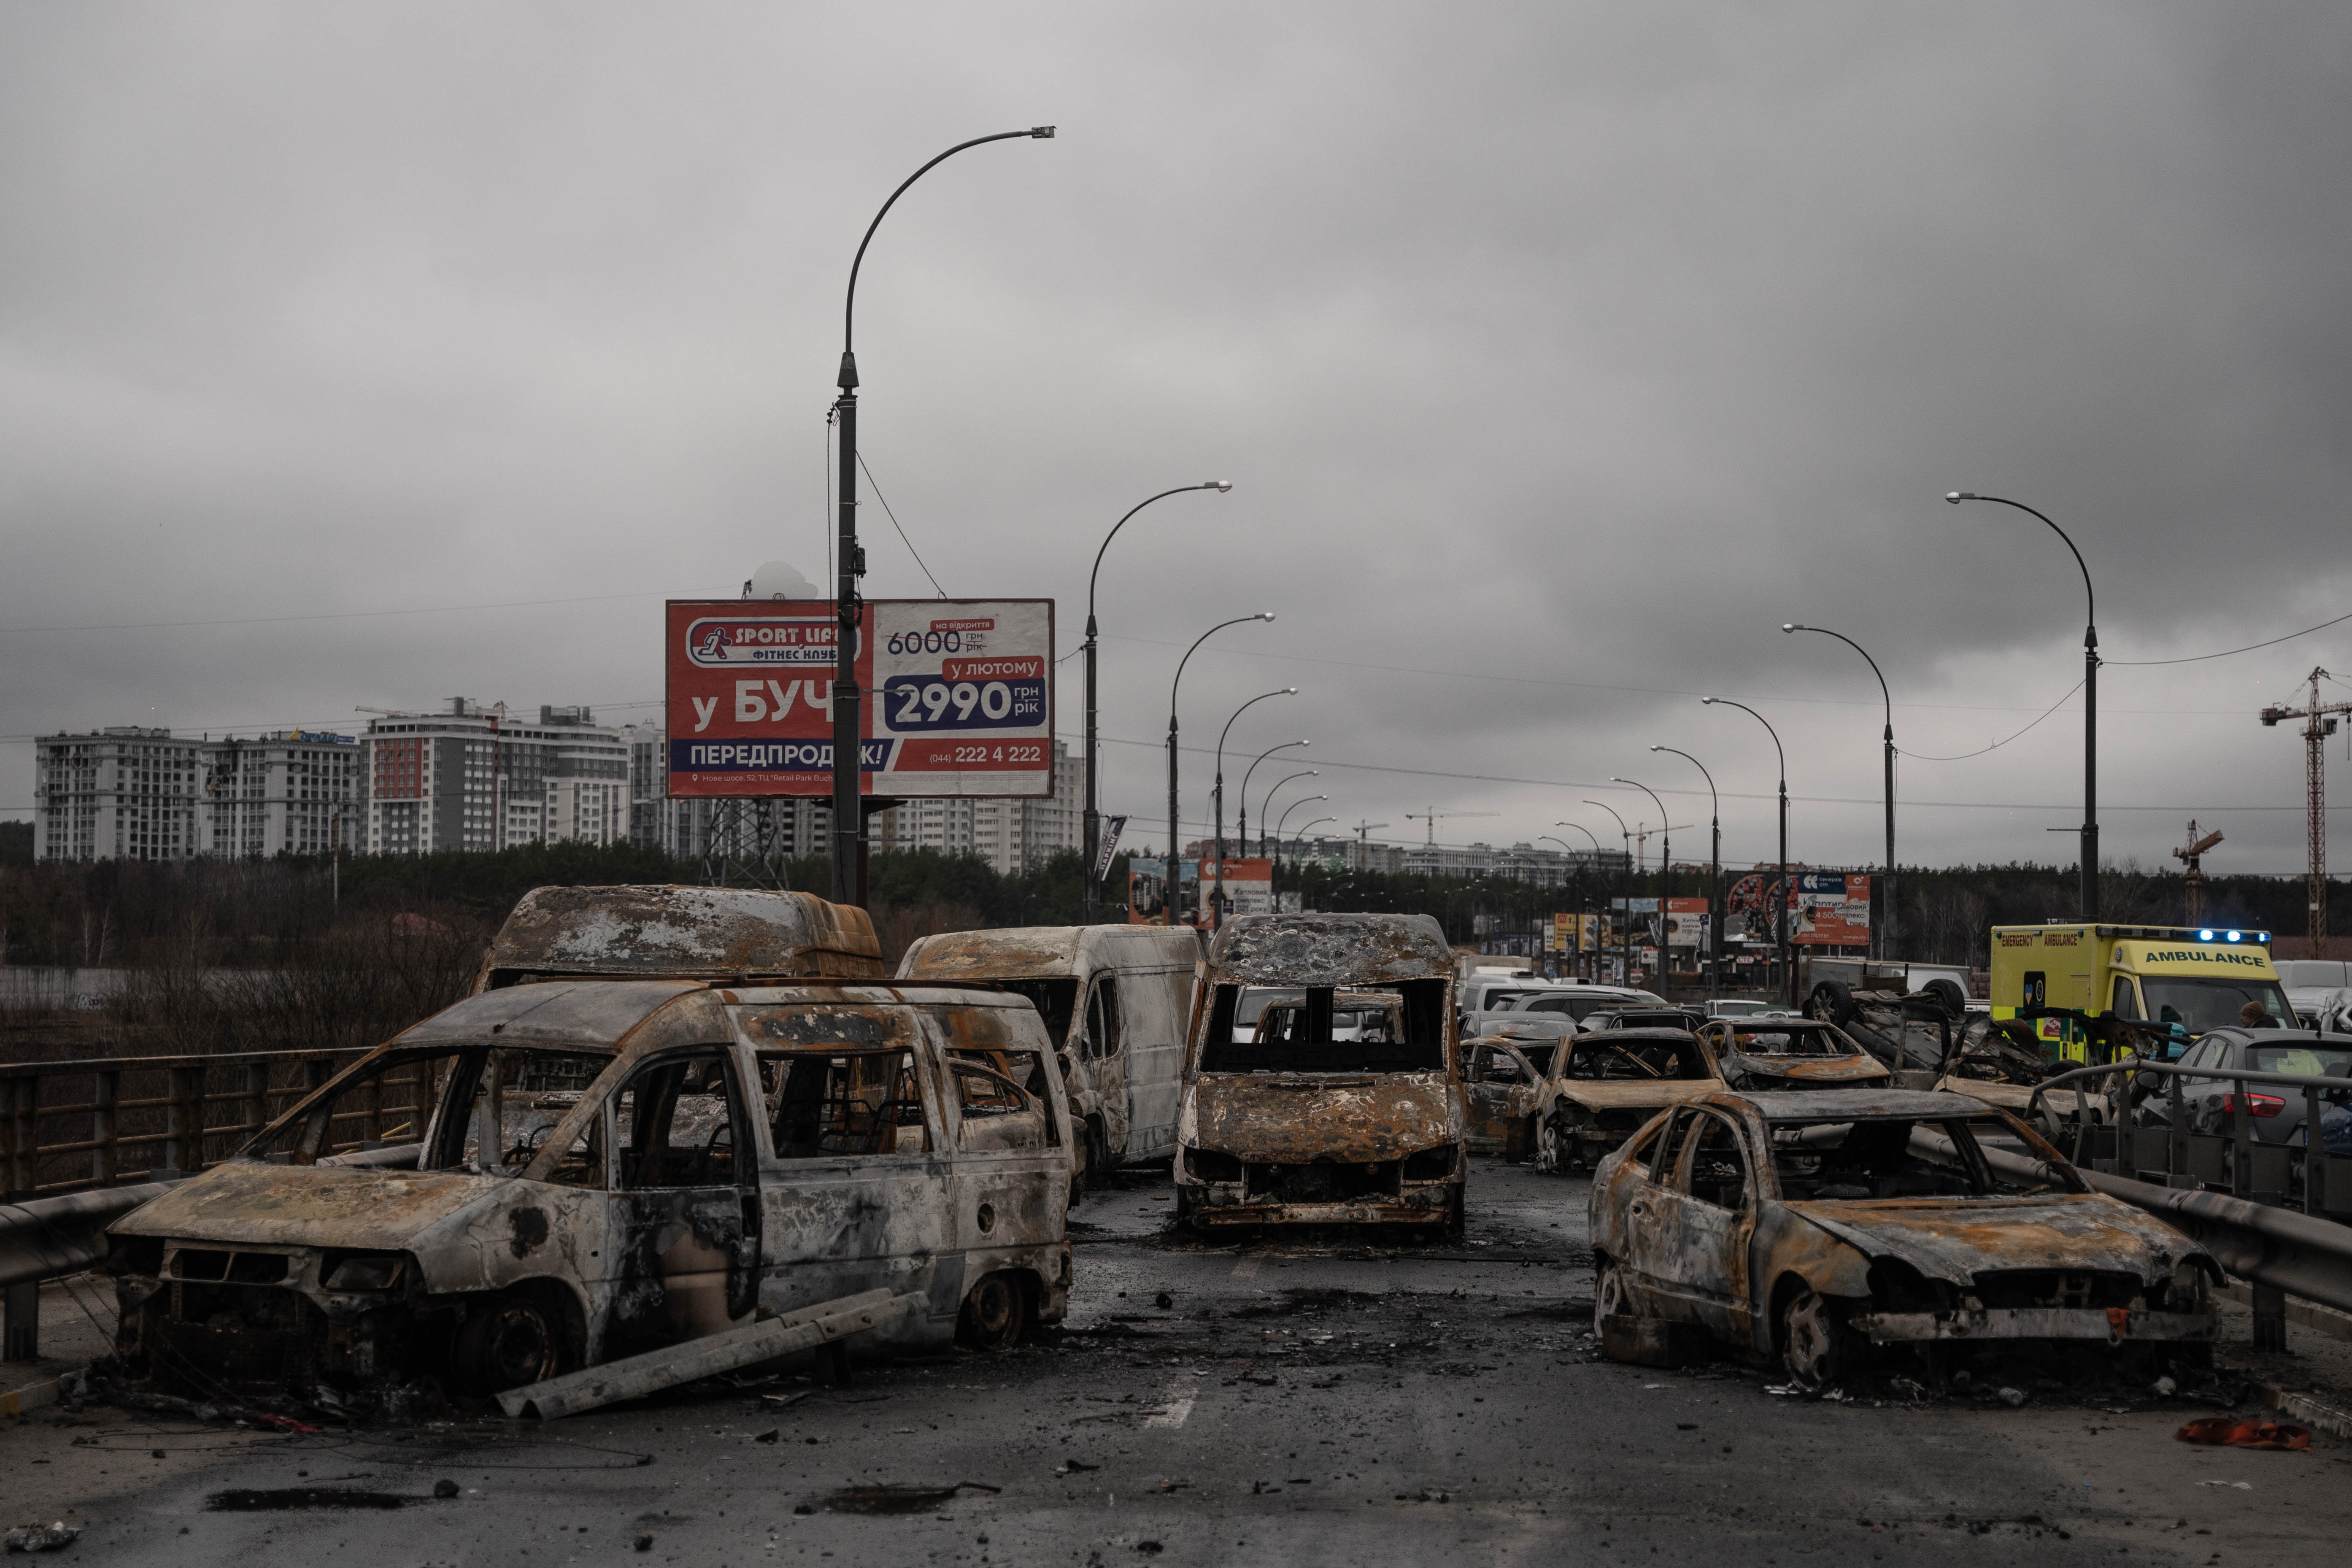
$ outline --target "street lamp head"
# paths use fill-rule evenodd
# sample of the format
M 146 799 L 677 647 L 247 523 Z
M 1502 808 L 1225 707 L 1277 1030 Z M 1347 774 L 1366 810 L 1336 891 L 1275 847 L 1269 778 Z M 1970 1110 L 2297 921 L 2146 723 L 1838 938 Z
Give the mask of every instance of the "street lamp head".
M 1721 700 L 1715 697 L 1710 696 L 1700 699 L 1703 705 L 1712 705 Z
M 1032 127 L 1028 134 L 1034 139 L 1055 139 L 1056 129 L 1053 124 Z
M 1795 623 L 1784 623 L 1781 628 L 1784 634 L 1790 633 L 1800 630 L 1811 629 L 1802 624 Z
M 1283 689 L 1280 694 L 1290 695 L 1297 694 L 1298 689 L 1294 687 Z
M 1978 499 L 1974 492 L 1948 492 L 1945 498 L 1949 504 L 1957 504 L 1962 500 Z
M 1267 622 L 1273 622 L 1276 617 L 1275 612 L 1259 612 L 1254 618 Z
M 1205 482 L 1198 488 L 1205 489 L 1213 489 L 1220 493 L 1231 492 L 1234 484 L 1228 480 L 1218 479 Z
M 1619 784 L 1630 784 L 1631 781 L 1616 776 L 1612 775 L 1609 782 Z
M 1665 749 L 1661 745 L 1655 744 L 1652 744 L 1648 749 L 1653 752 L 1657 752 Z

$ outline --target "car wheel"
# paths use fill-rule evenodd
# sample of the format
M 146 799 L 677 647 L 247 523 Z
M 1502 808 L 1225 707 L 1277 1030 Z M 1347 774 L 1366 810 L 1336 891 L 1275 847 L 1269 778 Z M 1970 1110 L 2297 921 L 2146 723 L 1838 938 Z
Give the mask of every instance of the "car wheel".
M 460 1388 L 470 1394 L 489 1395 L 543 1381 L 556 1373 L 561 1359 L 561 1336 L 552 1312 L 541 1302 L 522 1295 L 506 1295 L 470 1311 L 453 1346 L 453 1370 Z
M 969 1292 L 961 1317 L 961 1340 L 971 1348 L 993 1353 L 1009 1350 L 1018 1343 L 1026 1323 L 1026 1299 L 1016 1279 L 1007 1272 L 987 1276 Z
M 1550 1115 L 1536 1117 L 1536 1130 L 1534 1167 L 1539 1173 L 1562 1174 L 1559 1133 Z
M 1782 1308 L 1779 1326 L 1779 1342 L 1783 1366 L 1790 1382 L 1808 1391 L 1820 1391 L 1834 1385 L 1849 1369 L 1851 1334 L 1839 1304 L 1809 1289 L 1793 1294 Z
M 1935 998 L 1950 1019 L 1958 1020 L 1965 1018 L 1967 1012 L 1967 997 L 1957 982 L 1941 977 L 1928 981 L 1921 989 L 1922 994 Z
M 1850 989 L 1839 981 L 1824 981 L 1814 986 L 1802 1009 L 1803 1016 L 1813 1019 L 1829 1021 L 1843 1027 L 1859 1014 Z
M 1598 1331 L 1605 1319 L 1614 1316 L 1636 1315 L 1635 1308 L 1622 1264 L 1605 1258 L 1596 1258 L 1596 1278 L 1594 1294 L 1594 1327 Z

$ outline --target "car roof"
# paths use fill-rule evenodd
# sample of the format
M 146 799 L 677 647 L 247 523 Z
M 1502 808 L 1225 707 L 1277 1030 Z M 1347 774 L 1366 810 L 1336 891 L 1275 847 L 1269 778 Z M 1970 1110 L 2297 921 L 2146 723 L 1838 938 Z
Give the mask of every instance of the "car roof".
M 1618 1045 L 1632 1041 L 1670 1042 L 1676 1043 L 1696 1040 L 1696 1037 L 1692 1031 L 1661 1026 L 1643 1026 L 1633 1028 L 1601 1031 L 1587 1031 L 1573 1037 L 1580 1041 L 1590 1041 L 1602 1045 Z
M 1832 1121 L 1850 1119 L 1943 1119 L 1983 1113 L 1991 1108 L 1970 1097 L 1948 1091 L 1860 1088 L 1748 1092 L 1723 1092 L 1707 1098 L 1740 1100 L 1754 1108 L 1768 1123 Z

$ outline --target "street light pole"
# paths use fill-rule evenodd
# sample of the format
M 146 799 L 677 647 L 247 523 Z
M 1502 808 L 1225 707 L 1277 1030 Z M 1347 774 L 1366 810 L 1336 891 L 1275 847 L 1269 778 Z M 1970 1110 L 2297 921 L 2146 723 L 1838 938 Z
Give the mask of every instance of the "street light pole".
M 1256 766 L 1275 752 L 1293 748 L 1311 745 L 1311 741 L 1300 740 L 1278 744 L 1259 754 L 1245 771 L 1240 793 L 1240 805 L 1236 840 L 1243 858 L 1247 858 L 1247 797 L 1250 783 Z M 1261 820 L 1263 838 L 1263 811 Z
M 1748 706 L 1730 700 L 1708 697 L 1701 699 L 1703 705 L 1722 705 L 1740 709 L 1763 724 L 1773 739 L 1780 760 L 1779 801 L 1779 895 L 1776 900 L 1775 919 L 1776 942 L 1785 977 L 1790 1007 L 1798 1005 L 1797 984 L 1789 924 L 1789 911 L 1792 892 L 1789 880 L 1787 844 L 1788 796 L 1785 774 L 1785 754 L 1776 731 L 1763 716 Z
M 1180 662 L 1171 687 L 1168 735 L 1169 837 L 1167 858 L 1166 924 L 1171 927 L 1177 923 L 1176 906 L 1181 891 L 1179 820 L 1179 726 L 1177 702 L 1182 673 L 1193 652 L 1218 630 L 1252 621 L 1272 622 L 1276 616 L 1268 611 L 1221 622 L 1202 633 L 1187 649 Z
M 1097 625 L 1096 614 L 1096 586 L 1103 556 L 1112 540 L 1133 516 L 1160 498 L 1197 490 L 1213 490 L 1226 494 L 1233 487 L 1229 480 L 1214 480 L 1162 491 L 1139 503 L 1117 522 L 1098 548 L 1089 577 L 1088 608 L 1085 639 L 1085 686 L 1086 802 L 1083 821 L 1086 863 L 1084 885 L 1084 913 L 1087 923 L 1094 923 L 1099 905 L 1098 886 L 1094 868 L 1099 857 L 1100 819 L 1097 778 Z
M 835 671 L 830 700 L 833 731 L 832 896 L 836 902 L 865 905 L 863 854 L 862 698 L 856 677 L 858 626 L 864 605 L 857 584 L 865 572 L 864 552 L 858 542 L 856 518 L 856 389 L 860 384 L 853 350 L 855 291 L 863 258 L 878 226 L 895 203 L 924 174 L 957 153 L 1000 140 L 1054 138 L 1055 127 L 1048 125 L 976 138 L 952 146 L 921 166 L 895 190 L 868 226 L 855 256 L 845 295 L 844 348 L 837 376 L 836 416 L 841 468 L 837 526 Z
M 1223 784 L 1222 764 L 1223 749 L 1234 722 L 1252 705 L 1273 697 L 1297 694 L 1297 688 L 1286 688 L 1265 693 L 1247 700 L 1233 712 L 1221 732 L 1216 752 L 1216 767 L 1213 788 L 1213 826 L 1216 874 L 1215 889 L 1211 898 L 1211 930 L 1221 930 L 1225 898 L 1223 889 L 1224 842 L 1223 836 Z M 1247 778 L 1245 773 L 1244 810 L 1245 816 L 1245 796 Z
M 2003 498 L 1969 492 L 1950 492 L 1945 499 L 1954 506 L 1964 500 L 1979 500 L 2010 506 L 2039 519 L 2061 538 L 2075 559 L 2083 577 L 2086 596 L 2086 623 L 2084 641 L 2085 671 L 2084 684 L 2085 700 L 2084 784 L 2085 804 L 2081 836 L 2080 894 L 2081 920 L 2090 923 L 2098 920 L 2098 830 L 2096 821 L 2096 675 L 2099 664 L 2095 629 L 2095 601 L 2086 564 L 2069 536 L 2055 522 L 2031 506 Z
M 1262 798 L 1260 855 L 1265 856 L 1269 854 L 1265 828 L 1266 820 L 1271 815 L 1271 801 L 1281 788 L 1297 780 L 1319 776 L 1319 770 L 1306 770 L 1285 777 L 1273 784 Z M 1278 851 L 1278 834 L 1275 841 Z M 1313 798 L 1328 798 L 1320 796 Z
M 1606 803 L 1588 799 L 1581 803 L 1606 810 L 1620 825 L 1625 859 L 1629 873 L 1628 892 L 1624 898 L 1624 918 L 1621 924 L 1621 962 L 1622 968 L 1621 978 L 1629 985 L 1632 967 L 1631 959 L 1630 926 L 1632 911 L 1631 901 L 1632 833 L 1619 812 Z
M 1640 789 L 1652 799 L 1661 815 L 1662 852 L 1658 936 L 1659 977 L 1663 993 L 1664 977 L 1670 971 L 1668 931 L 1671 898 L 1671 817 L 1662 800 L 1649 787 L 1635 781 L 1612 776 L 1611 782 Z
M 1791 622 L 1782 626 L 1785 635 L 1805 630 L 1832 637 L 1853 648 L 1868 662 L 1880 684 L 1885 710 L 1885 726 L 1883 734 L 1885 825 L 1884 888 L 1885 905 L 1884 919 L 1878 921 L 1878 957 L 1888 961 L 1896 958 L 1898 906 L 1895 895 L 1895 763 L 1896 750 L 1891 719 L 1891 696 L 1882 672 L 1867 651 L 1850 637 L 1828 629 Z
M 1328 795 L 1318 795 L 1311 797 L 1307 797 L 1286 807 L 1282 821 L 1286 824 L 1288 814 L 1298 805 L 1313 801 L 1328 801 Z M 1306 831 L 1325 822 L 1337 821 L 1336 817 L 1327 816 L 1311 821 L 1301 827 L 1302 839 Z M 1302 855 L 1299 858 L 1298 873 L 1301 895 L 1301 902 L 1303 907 L 1304 870 Z M 1277 858 L 1283 829 L 1277 826 L 1275 847 Z
M 1598 871 L 1598 859 L 1602 850 L 1600 842 L 1589 828 L 1580 824 L 1568 821 L 1556 822 L 1554 826 L 1574 827 L 1587 837 L 1592 843 L 1596 858 L 1594 868 Z M 1580 931 L 1579 968 L 1584 967 L 1581 963 L 1581 931 Z M 1586 901 L 1588 916 L 1590 908 L 1589 893 Z M 1598 945 L 1596 941 L 1596 955 L 1598 951 Z
M 1711 803 L 1711 846 L 1709 868 L 1709 913 L 1710 933 L 1708 965 L 1715 985 L 1720 987 L 1724 913 L 1721 907 L 1722 896 L 1720 856 L 1719 799 L 1710 772 L 1693 755 L 1675 748 L 1654 744 L 1649 749 L 1654 752 L 1665 752 L 1684 757 L 1698 767 L 1709 785 Z

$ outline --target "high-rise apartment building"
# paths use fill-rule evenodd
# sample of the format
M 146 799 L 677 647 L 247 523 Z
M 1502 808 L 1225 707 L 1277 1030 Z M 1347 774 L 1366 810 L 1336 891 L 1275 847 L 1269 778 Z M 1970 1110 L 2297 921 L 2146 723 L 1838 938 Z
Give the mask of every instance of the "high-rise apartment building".
M 365 848 L 373 853 L 416 854 L 467 850 L 491 851 L 534 842 L 578 841 L 603 845 L 625 840 L 630 835 L 630 747 L 619 730 L 596 725 L 589 708 L 541 707 L 536 723 L 456 697 L 446 712 L 386 714 L 373 721 L 362 741 L 365 782 Z
M 36 855 L 45 860 L 176 859 L 203 855 L 236 857 L 324 852 L 355 833 L 361 749 L 353 737 L 302 731 L 275 732 L 247 739 L 175 737 L 167 728 L 118 727 L 89 732 L 40 737 L 37 742 Z
M 1007 798 L 929 798 L 908 801 L 876 816 L 870 832 L 874 849 L 932 849 L 946 854 L 977 854 L 1001 874 L 1014 874 L 1040 867 L 1055 853 L 1082 849 L 1084 786 L 1083 763 L 1072 757 L 1066 743 L 1056 740 L 1054 750 L 1055 794 L 1049 797 Z

